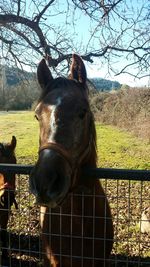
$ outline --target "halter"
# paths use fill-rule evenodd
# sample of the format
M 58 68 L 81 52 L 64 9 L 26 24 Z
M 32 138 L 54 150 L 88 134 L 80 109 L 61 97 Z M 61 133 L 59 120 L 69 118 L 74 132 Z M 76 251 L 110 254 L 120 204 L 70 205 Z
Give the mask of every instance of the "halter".
M 72 177 L 71 181 L 72 181 L 71 185 L 71 189 L 73 189 L 76 183 L 76 176 L 78 169 L 80 165 L 83 161 L 88 155 L 90 151 L 91 147 L 91 142 L 89 142 L 85 149 L 82 151 L 80 153 L 78 157 L 78 158 L 75 163 L 72 162 L 71 157 L 71 153 L 67 150 L 60 144 L 55 142 L 48 142 L 48 143 L 40 147 L 39 152 L 39 153 L 44 150 L 47 149 L 49 149 L 55 151 L 60 154 L 61 157 L 65 159 L 70 167 L 72 173 Z

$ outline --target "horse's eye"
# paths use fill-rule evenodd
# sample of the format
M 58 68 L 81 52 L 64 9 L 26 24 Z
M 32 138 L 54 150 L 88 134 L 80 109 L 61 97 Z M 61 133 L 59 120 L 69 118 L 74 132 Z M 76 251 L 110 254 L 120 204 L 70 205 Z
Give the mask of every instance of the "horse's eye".
M 88 110 L 85 109 L 81 110 L 79 114 L 79 118 L 82 119 L 85 117 L 87 111 Z

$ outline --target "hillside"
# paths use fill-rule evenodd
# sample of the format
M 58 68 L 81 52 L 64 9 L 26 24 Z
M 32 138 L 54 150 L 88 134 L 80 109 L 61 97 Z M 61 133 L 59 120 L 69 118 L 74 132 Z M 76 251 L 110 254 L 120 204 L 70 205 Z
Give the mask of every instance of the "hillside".
M 35 79 L 36 74 L 31 72 L 24 71 L 20 69 L 15 67 L 11 67 L 5 66 L 0 65 L 0 80 L 2 80 L 2 75 L 4 81 L 7 85 L 8 86 L 13 86 L 17 85 L 23 81 L 24 80 L 28 80 Z M 118 82 L 100 78 L 91 78 L 90 80 L 93 84 L 97 91 L 108 91 L 114 89 L 119 89 L 121 86 L 122 85 Z
M 5 66 L 5 67 L 0 66 L 0 110 L 22 110 L 31 109 L 33 103 L 38 99 L 39 93 L 38 86 L 36 80 L 35 73 L 27 72 L 17 68 Z
M 22 70 L 16 67 L 14 67 L 4 66 L 0 65 L 0 80 L 1 82 L 3 78 L 4 83 L 8 86 L 13 86 L 17 85 L 23 81 L 24 80 L 29 80 L 34 78 L 36 74 Z
M 93 84 L 94 84 L 95 88 L 99 91 L 109 91 L 113 89 L 119 89 L 121 88 L 121 84 L 119 82 L 115 81 L 113 81 L 101 78 L 92 78 L 90 79 Z

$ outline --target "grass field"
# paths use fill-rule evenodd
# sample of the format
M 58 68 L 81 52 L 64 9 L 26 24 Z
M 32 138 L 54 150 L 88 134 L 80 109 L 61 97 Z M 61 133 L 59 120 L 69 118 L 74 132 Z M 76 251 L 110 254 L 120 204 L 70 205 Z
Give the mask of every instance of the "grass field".
M 36 160 L 37 156 L 38 146 L 38 124 L 34 117 L 34 113 L 26 111 L 27 112 L 18 111 L 20 112 L 14 112 L 10 113 L 4 112 L 0 113 L 0 128 L 1 126 L 0 135 L 0 142 L 4 141 L 5 142 L 9 142 L 11 139 L 11 135 L 15 135 L 17 139 L 17 144 L 16 153 L 18 161 L 18 163 L 28 163 L 32 163 Z
M 103 167 L 133 168 L 140 169 L 150 169 L 150 144 L 143 140 L 138 139 L 129 133 L 123 131 L 111 126 L 104 126 L 99 124 L 96 126 L 97 132 L 97 137 L 98 159 L 98 166 Z M 4 141 L 6 142 L 10 140 L 12 135 L 16 136 L 18 142 L 17 145 L 16 154 L 18 159 L 18 163 L 34 163 L 37 157 L 38 145 L 38 140 L 39 132 L 38 123 L 34 117 L 34 113 L 26 111 L 27 112 L 11 112 L 13 113 L 1 112 L 0 115 L 0 141 Z
M 150 200 L 149 191 L 150 193 L 150 186 L 148 182 L 137 182 L 108 180 L 102 182 L 107 194 L 111 207 L 113 217 L 115 232 L 115 242 L 113 252 L 116 255 L 129 255 L 133 257 L 150 257 L 149 246 L 149 238 L 147 234 L 141 234 L 139 221 L 143 210 L 149 206 Z M 138 139 L 129 133 L 125 132 L 114 127 L 96 124 L 97 134 L 98 162 L 99 167 L 129 168 L 136 169 L 150 169 L 150 144 L 141 139 Z M 38 148 L 38 138 L 39 133 L 38 126 L 38 122 L 35 120 L 33 112 L 14 112 L 10 113 L 4 112 L 0 112 L 0 142 L 4 141 L 9 142 L 12 135 L 15 135 L 17 139 L 17 148 L 16 150 L 17 160 L 19 164 L 34 164 L 37 158 Z M 20 176 L 17 176 L 17 197 L 19 205 L 19 211 L 16 211 L 13 206 L 13 214 L 10 219 L 9 228 L 13 233 L 36 236 L 39 234 L 39 227 L 38 220 L 39 209 L 33 204 L 34 198 L 29 192 L 28 183 L 28 177 L 24 175 Z M 146 265 L 132 265 L 133 267 Z M 122 266 L 129 266 L 127 265 L 119 265 Z

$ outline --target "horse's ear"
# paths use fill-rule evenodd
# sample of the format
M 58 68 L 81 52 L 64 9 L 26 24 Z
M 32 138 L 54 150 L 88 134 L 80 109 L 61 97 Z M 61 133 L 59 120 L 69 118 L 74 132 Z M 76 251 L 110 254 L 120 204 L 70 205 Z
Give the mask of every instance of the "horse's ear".
M 46 63 L 45 59 L 42 59 L 39 64 L 37 70 L 37 75 L 38 81 L 42 89 L 45 89 L 48 84 L 48 82 L 49 84 L 52 79 L 53 81 L 53 79 L 52 75 Z
M 73 54 L 72 57 L 72 64 L 70 69 L 71 73 L 69 77 L 70 79 L 74 79 L 78 81 L 84 85 L 85 85 L 87 78 L 87 76 L 85 66 L 81 58 L 82 57 L 77 56 L 79 55 Z
M 10 145 L 11 149 L 14 150 L 16 148 L 17 140 L 15 136 L 12 136 L 12 139 Z

